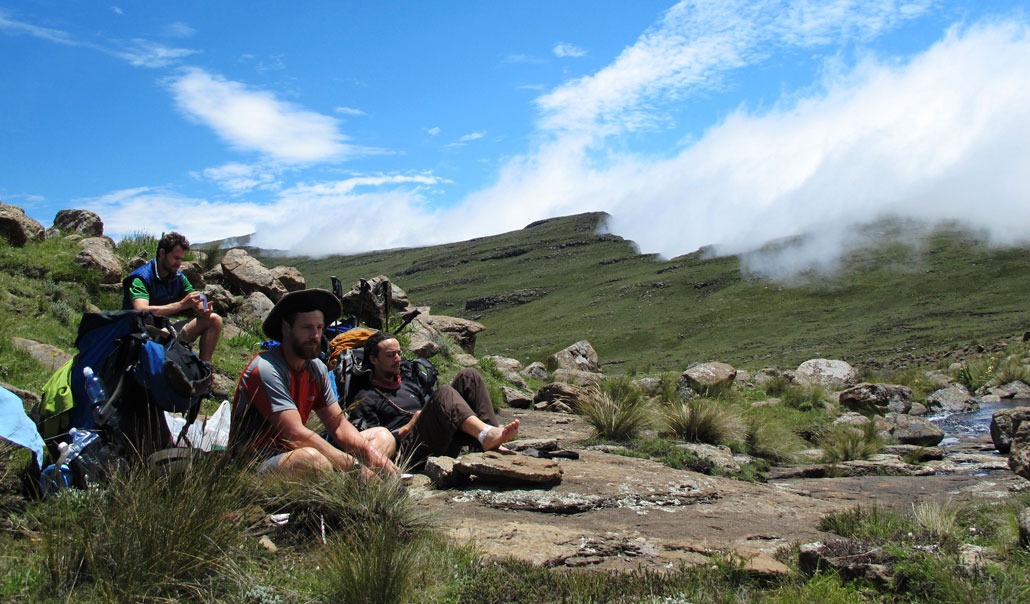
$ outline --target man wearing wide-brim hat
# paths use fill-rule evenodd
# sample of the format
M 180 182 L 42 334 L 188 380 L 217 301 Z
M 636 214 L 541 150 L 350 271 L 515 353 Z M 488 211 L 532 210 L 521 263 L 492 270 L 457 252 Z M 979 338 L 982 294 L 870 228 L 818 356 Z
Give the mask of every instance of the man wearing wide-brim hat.
M 341 315 L 341 306 L 334 294 L 322 289 L 307 289 L 289 293 L 282 297 L 263 321 L 262 328 L 266 336 L 281 343 L 278 347 L 255 356 L 243 371 L 234 397 L 229 446 L 235 454 L 259 455 L 260 471 L 346 470 L 354 468 L 359 461 L 368 468 L 396 472 L 396 467 L 381 452 L 383 439 L 393 439 L 387 430 L 374 428 L 360 432 L 347 420 L 332 389 L 327 368 L 319 358 L 323 328 Z M 332 438 L 332 443 L 305 426 L 312 410 L 317 414 Z

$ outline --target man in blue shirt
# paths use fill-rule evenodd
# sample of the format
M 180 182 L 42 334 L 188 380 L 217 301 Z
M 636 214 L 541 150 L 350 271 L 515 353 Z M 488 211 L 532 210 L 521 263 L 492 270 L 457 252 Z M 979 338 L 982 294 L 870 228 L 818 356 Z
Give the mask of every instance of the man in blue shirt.
M 123 280 L 123 309 L 149 311 L 155 315 L 169 317 L 194 311 L 196 316 L 177 325 L 179 329 L 179 339 L 188 343 L 200 338 L 198 357 L 203 361 L 210 363 L 222 330 L 222 318 L 205 306 L 201 293 L 196 291 L 180 270 L 184 258 L 190 247 L 188 240 L 176 231 L 164 235 L 158 243 L 156 258 L 138 268 Z

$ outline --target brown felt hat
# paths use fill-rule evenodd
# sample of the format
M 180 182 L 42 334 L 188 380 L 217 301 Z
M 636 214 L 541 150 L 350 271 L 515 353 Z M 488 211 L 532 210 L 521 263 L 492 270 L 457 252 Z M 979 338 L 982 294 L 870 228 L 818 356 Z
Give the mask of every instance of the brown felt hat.
M 340 302 L 335 295 L 325 289 L 313 288 L 286 293 L 276 304 L 263 321 L 262 328 L 266 336 L 280 342 L 282 338 L 282 321 L 287 314 L 294 312 L 308 312 L 318 310 L 323 313 L 325 325 L 327 326 L 339 318 L 342 311 Z

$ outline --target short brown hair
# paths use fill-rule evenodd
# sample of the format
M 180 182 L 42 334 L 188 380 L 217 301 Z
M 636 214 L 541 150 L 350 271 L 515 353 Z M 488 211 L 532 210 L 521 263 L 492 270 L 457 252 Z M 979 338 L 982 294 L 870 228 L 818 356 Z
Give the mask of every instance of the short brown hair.
M 367 339 L 363 349 L 363 363 L 367 369 L 372 369 L 372 364 L 371 359 L 378 356 L 379 346 L 382 342 L 392 339 L 398 339 L 395 335 L 386 331 L 378 331 Z
M 158 242 L 157 249 L 158 251 L 163 250 L 167 253 L 170 253 L 176 246 L 180 247 L 185 251 L 190 251 L 190 243 L 184 235 L 174 231 L 164 234 Z

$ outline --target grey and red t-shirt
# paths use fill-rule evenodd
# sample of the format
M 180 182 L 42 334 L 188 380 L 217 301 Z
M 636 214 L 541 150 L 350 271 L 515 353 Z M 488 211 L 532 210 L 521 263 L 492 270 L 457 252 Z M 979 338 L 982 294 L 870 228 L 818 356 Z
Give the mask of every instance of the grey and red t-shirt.
M 286 410 L 295 409 L 300 413 L 301 421 L 306 424 L 312 410 L 324 408 L 338 402 L 330 384 L 328 372 L 324 363 L 318 359 L 307 361 L 301 370 L 295 371 L 290 368 L 278 348 L 254 356 L 241 375 L 233 401 L 230 440 L 234 452 L 250 448 L 278 451 L 287 451 L 293 448 L 278 432 L 270 421 L 272 414 Z

